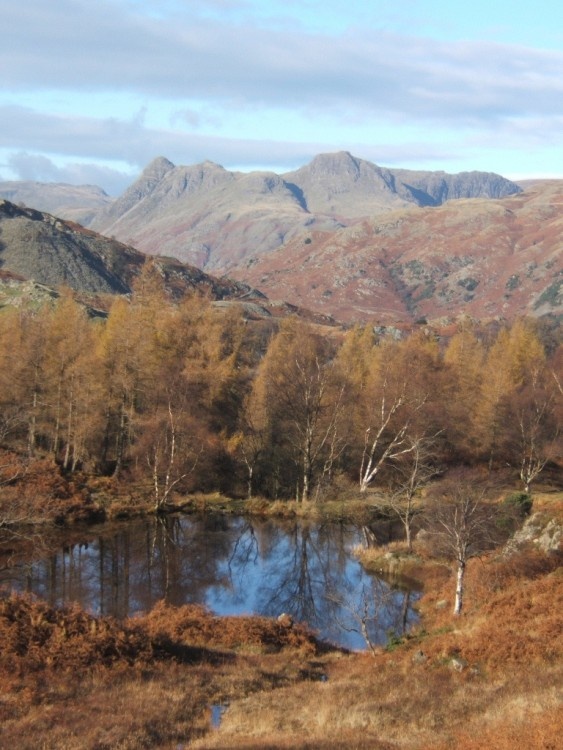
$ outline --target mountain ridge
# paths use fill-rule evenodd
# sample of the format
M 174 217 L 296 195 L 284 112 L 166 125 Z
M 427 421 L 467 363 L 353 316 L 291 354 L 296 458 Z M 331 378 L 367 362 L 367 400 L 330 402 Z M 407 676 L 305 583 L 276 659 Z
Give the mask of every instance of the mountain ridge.
M 371 216 L 402 208 L 412 208 L 423 205 L 439 205 L 445 200 L 468 197 L 489 197 L 517 193 L 521 188 L 495 173 L 475 172 L 450 175 L 446 173 L 389 169 L 341 151 L 316 156 L 312 161 L 296 170 L 280 174 L 269 171 L 235 172 L 209 161 L 187 166 L 176 166 L 163 155 L 153 159 L 134 182 L 116 199 L 95 200 L 91 195 L 82 213 L 62 205 L 57 211 L 55 189 L 46 186 L 44 190 L 47 207 L 38 198 L 33 207 L 78 221 L 107 236 L 111 236 L 148 254 L 169 255 L 214 273 L 227 273 L 257 251 L 270 252 L 310 229 L 335 230 Z M 0 197 L 12 199 L 6 192 L 0 182 Z
M 270 252 L 314 225 L 318 229 L 331 230 L 354 223 L 364 217 L 402 208 L 439 204 L 448 198 L 485 197 L 514 194 L 521 190 L 517 185 L 498 175 L 478 172 L 451 175 L 441 173 L 386 169 L 342 151 L 331 154 L 319 154 L 308 164 L 296 170 L 278 175 L 273 172 L 231 172 L 212 162 L 170 168 L 171 161 L 165 160 L 166 168 L 159 180 L 155 180 L 155 166 L 162 165 L 163 157 L 153 160 L 123 196 L 97 214 L 89 225 L 101 233 L 113 235 L 145 252 L 170 254 L 208 270 L 227 272 L 259 247 L 262 253 Z

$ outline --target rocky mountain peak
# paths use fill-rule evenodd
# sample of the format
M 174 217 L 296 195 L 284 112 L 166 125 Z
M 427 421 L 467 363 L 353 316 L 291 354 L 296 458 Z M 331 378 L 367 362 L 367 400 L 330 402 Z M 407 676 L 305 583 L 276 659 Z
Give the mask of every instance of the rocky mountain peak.
M 355 157 L 346 151 L 318 155 L 307 165 L 293 172 L 283 175 L 285 180 L 295 185 L 301 190 L 309 211 L 345 217 L 356 217 L 368 215 L 384 207 L 388 209 L 395 206 L 399 201 L 394 185 L 392 173 L 370 162 Z
M 360 160 L 356 159 L 348 151 L 339 151 L 341 152 L 319 154 L 306 166 L 296 172 L 306 174 L 320 178 L 327 177 L 338 177 L 339 179 L 345 176 L 356 178 L 360 175 Z
M 186 190 L 190 192 L 204 188 L 209 189 L 222 182 L 229 182 L 234 179 L 234 175 L 222 166 L 212 161 L 207 160 L 201 163 L 189 166 L 177 167 L 174 172 L 169 176 L 169 180 L 174 182 L 177 185 L 183 182 Z
M 143 181 L 148 183 L 152 182 L 157 183 L 169 172 L 175 168 L 175 165 L 169 160 L 163 156 L 159 156 L 152 160 L 143 171 L 138 181 Z
M 90 224 L 94 228 L 109 223 L 122 216 L 141 202 L 146 196 L 151 194 L 167 175 L 175 169 L 174 164 L 163 156 L 156 158 L 149 163 L 135 182 L 115 201 Z

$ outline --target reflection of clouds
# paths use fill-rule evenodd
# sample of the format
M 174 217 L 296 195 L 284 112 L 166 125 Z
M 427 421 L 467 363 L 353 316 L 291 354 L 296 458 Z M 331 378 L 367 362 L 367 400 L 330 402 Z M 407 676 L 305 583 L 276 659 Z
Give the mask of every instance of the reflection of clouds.
M 254 613 L 275 617 L 286 611 L 297 621 L 306 622 L 324 638 L 352 648 L 365 648 L 365 642 L 357 628 L 357 614 L 361 606 L 367 609 L 370 640 L 375 643 L 385 642 L 388 630 L 399 632 L 412 621 L 413 613 L 405 593 L 392 590 L 387 583 L 367 574 L 350 552 L 359 539 L 359 530 L 344 524 L 315 525 L 208 515 L 179 518 L 151 519 L 109 529 L 84 544 L 76 544 L 60 550 L 48 558 L 8 572 L 14 588 L 30 590 L 55 605 L 78 601 L 85 608 L 97 614 L 109 614 L 119 617 L 150 609 L 157 600 L 164 598 L 172 604 L 204 603 L 218 614 Z

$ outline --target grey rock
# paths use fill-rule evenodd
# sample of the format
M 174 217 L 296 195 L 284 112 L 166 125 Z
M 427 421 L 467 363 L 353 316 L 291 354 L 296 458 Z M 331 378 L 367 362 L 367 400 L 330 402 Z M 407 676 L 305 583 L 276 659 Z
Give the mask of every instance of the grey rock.
M 422 650 L 418 650 L 413 656 L 411 660 L 413 664 L 420 665 L 425 663 L 428 661 L 428 657 L 424 653 Z

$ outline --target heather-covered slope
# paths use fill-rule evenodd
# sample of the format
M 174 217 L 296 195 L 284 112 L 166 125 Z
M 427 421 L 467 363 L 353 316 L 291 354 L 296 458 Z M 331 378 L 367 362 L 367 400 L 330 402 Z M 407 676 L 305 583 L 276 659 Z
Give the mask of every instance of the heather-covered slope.
M 561 287 L 563 276 L 563 181 L 546 181 L 520 194 L 497 200 L 474 199 L 449 202 L 440 207 L 399 210 L 332 232 L 311 232 L 292 241 L 270 254 L 257 254 L 230 274 L 255 286 L 272 298 L 280 298 L 321 311 L 328 311 L 341 320 L 385 320 L 435 318 L 466 313 L 478 318 L 502 316 L 561 314 L 563 310 Z

